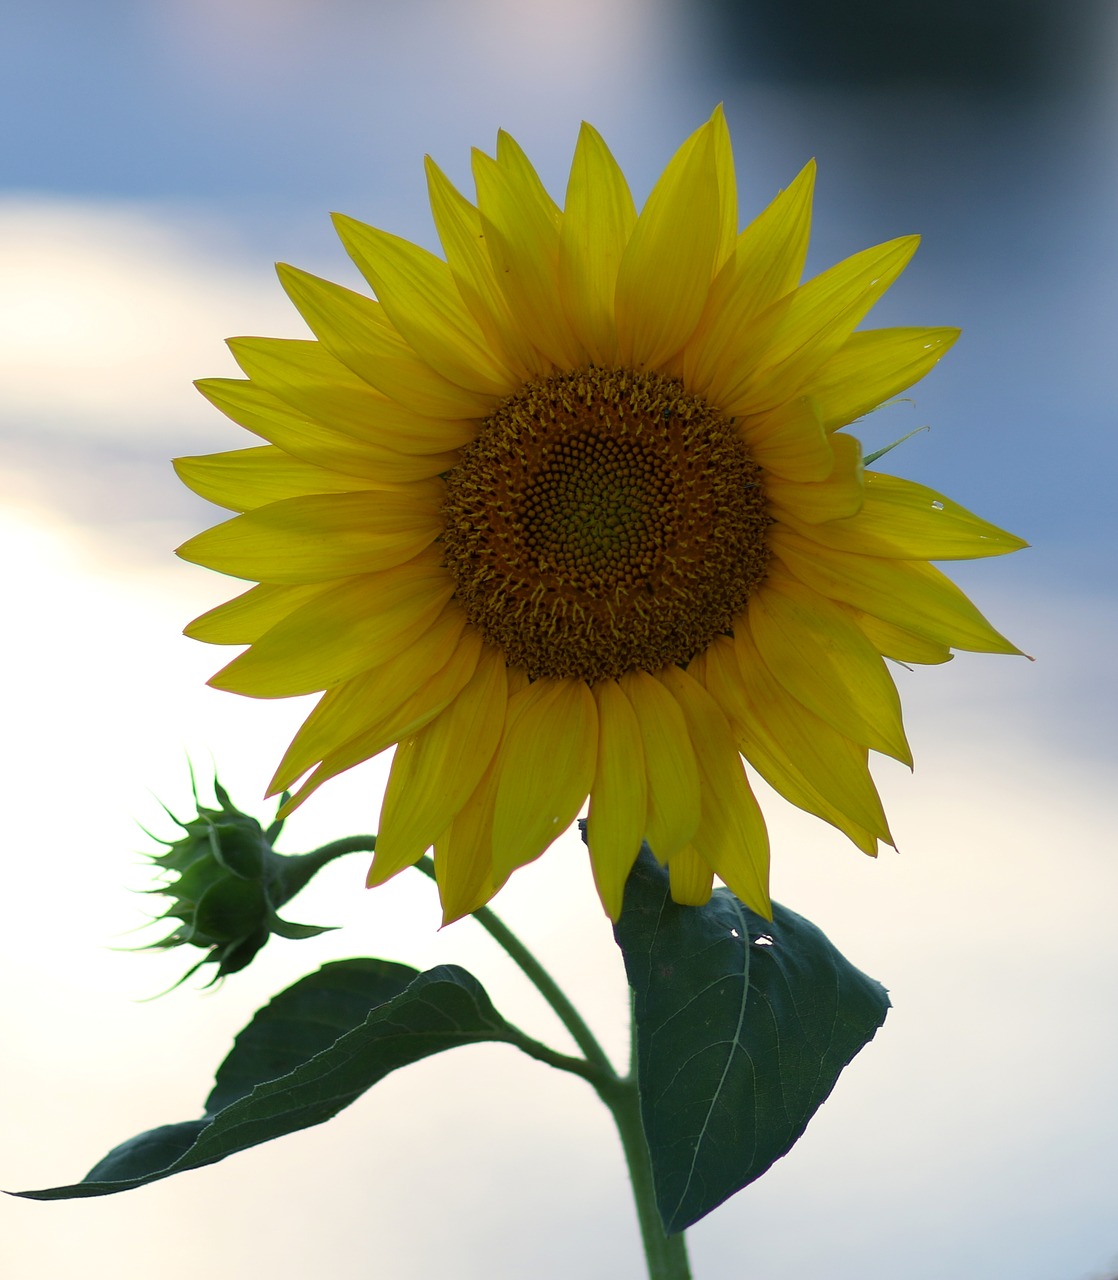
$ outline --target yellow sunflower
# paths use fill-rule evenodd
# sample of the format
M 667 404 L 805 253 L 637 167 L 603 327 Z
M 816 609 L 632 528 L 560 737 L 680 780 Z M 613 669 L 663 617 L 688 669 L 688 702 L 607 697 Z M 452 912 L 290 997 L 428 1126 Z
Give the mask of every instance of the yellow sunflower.
M 572 823 L 589 796 L 587 835 L 596 885 L 611 918 L 643 840 L 668 867 L 673 898 L 692 905 L 707 901 L 715 874 L 755 911 L 769 915 L 767 835 L 741 757 L 792 803 L 828 821 L 869 854 L 892 838 L 867 764 L 870 749 L 910 763 L 897 693 L 883 659 L 939 664 L 955 649 L 1019 653 L 929 561 L 1003 554 L 1025 544 L 923 486 L 863 469 L 859 441 L 841 429 L 924 376 L 957 337 L 953 328 L 854 329 L 911 258 L 916 236 L 869 248 L 801 285 L 810 225 L 811 164 L 740 234 L 731 144 L 721 109 L 678 149 L 639 214 L 622 172 L 596 130 L 583 125 L 561 209 L 514 140 L 501 133 L 494 157 L 475 152 L 473 205 L 428 161 L 429 200 L 446 259 L 348 217 L 335 218 L 338 234 L 378 300 L 282 265 L 278 273 L 314 340 L 236 339 L 229 344 L 247 380 L 206 379 L 198 386 L 217 407 L 268 444 L 177 462 L 180 477 L 200 495 L 240 514 L 184 544 L 183 558 L 259 584 L 192 622 L 187 634 L 210 643 L 249 646 L 210 681 L 215 687 L 263 699 L 323 692 L 277 768 L 272 791 L 295 788 L 294 806 L 329 778 L 396 745 L 369 883 L 381 884 L 432 848 L 446 920 L 486 903 L 516 868 L 536 858 Z

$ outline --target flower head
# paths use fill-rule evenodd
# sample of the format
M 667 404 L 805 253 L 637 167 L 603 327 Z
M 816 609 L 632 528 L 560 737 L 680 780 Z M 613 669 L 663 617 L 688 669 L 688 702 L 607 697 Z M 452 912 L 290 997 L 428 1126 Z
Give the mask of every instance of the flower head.
M 924 487 L 863 469 L 859 442 L 842 428 L 923 377 L 956 338 L 955 329 L 855 329 L 904 267 L 918 243 L 910 236 L 861 252 L 801 284 L 810 224 L 811 164 L 740 234 L 730 138 L 720 109 L 677 152 L 638 214 L 624 177 L 598 133 L 582 126 L 563 208 L 556 206 L 515 141 L 500 134 L 495 158 L 475 152 L 476 203 L 469 203 L 428 160 L 431 207 L 446 259 L 344 216 L 336 229 L 378 300 L 281 265 L 280 278 L 315 340 L 236 339 L 230 345 L 247 379 L 200 382 L 209 400 L 268 444 L 177 463 L 183 480 L 202 495 L 241 514 L 187 542 L 181 556 L 260 585 L 194 621 L 187 633 L 210 643 L 248 645 L 211 683 L 256 698 L 323 692 L 280 764 L 272 790 L 298 786 L 293 805 L 333 776 L 396 744 L 369 883 L 382 883 L 432 847 L 446 918 L 472 911 L 570 825 L 589 796 L 587 835 L 599 896 L 613 918 L 643 839 L 668 866 L 678 902 L 705 902 L 716 874 L 752 908 L 768 915 L 768 837 L 741 758 L 793 803 L 831 822 L 868 854 L 892 839 L 866 762 L 871 749 L 910 762 L 897 694 L 883 659 L 939 664 L 955 649 L 1018 653 L 929 561 L 1003 554 L 1025 544 Z

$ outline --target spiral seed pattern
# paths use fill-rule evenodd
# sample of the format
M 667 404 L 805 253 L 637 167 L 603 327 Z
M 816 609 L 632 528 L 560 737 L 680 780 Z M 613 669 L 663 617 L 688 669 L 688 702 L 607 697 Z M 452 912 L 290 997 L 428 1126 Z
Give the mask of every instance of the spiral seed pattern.
M 670 663 L 685 664 L 731 626 L 766 573 L 768 517 L 761 468 L 750 456 L 735 424 L 675 380 L 659 374 L 590 367 L 539 379 L 500 404 L 446 478 L 444 552 L 460 600 L 474 626 L 531 676 L 579 677 L 591 683 L 634 669 L 655 671 Z

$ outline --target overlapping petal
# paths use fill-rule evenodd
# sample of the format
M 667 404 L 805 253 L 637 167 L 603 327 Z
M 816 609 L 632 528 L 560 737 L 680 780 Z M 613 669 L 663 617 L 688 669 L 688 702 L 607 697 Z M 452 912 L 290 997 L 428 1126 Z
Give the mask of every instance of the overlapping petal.
M 700 779 L 701 819 L 691 844 L 695 852 L 749 908 L 770 920 L 773 916 L 769 894 L 769 844 L 766 826 L 745 775 L 726 717 L 704 687 L 679 667 L 670 666 L 658 675 L 681 709 L 694 750 Z
M 489 766 L 503 734 L 507 701 L 507 678 L 503 655 L 488 647 L 482 651 L 475 673 L 451 703 L 420 731 L 402 740 L 396 750 L 382 807 L 376 853 L 369 877 L 370 885 L 380 883 L 416 861 L 448 827 L 474 791 Z
M 277 268 L 283 287 L 316 337 L 333 356 L 373 387 L 416 414 L 437 418 L 456 419 L 483 417 L 494 406 L 497 396 L 462 388 L 443 376 L 415 352 L 403 336 L 394 328 L 379 304 L 357 293 L 284 264 Z
M 499 776 L 493 821 L 493 875 L 503 879 L 516 868 L 535 859 L 573 822 L 589 793 L 595 772 L 598 732 L 596 704 L 588 686 L 582 681 L 545 678 L 536 681 L 509 700 L 507 723 L 498 761 Z
M 648 792 L 640 725 L 633 707 L 616 681 L 608 680 L 596 684 L 592 690 L 598 709 L 597 759 L 587 820 L 587 838 L 597 888 L 608 915 L 615 920 L 619 917 L 625 883 L 640 850 L 646 827 Z
M 385 482 L 364 477 L 349 476 L 329 468 L 313 465 L 275 446 L 265 446 L 209 455 L 175 459 L 174 466 L 179 478 L 195 493 L 216 505 L 240 512 L 260 507 L 289 498 L 318 494 L 338 494 L 389 487 Z
M 412 492 L 369 492 L 318 494 L 282 499 L 250 510 L 189 540 L 177 552 L 182 558 L 236 577 L 287 585 L 320 582 L 385 570 L 409 561 L 434 542 L 443 529 L 439 511 L 443 496 L 438 482 L 424 487 L 412 486 Z
M 522 165 L 504 166 L 480 152 L 474 152 L 473 169 L 478 195 L 478 208 L 493 267 L 508 306 L 531 343 L 556 367 L 575 368 L 586 359 L 586 352 L 558 302 L 560 216 L 532 170 L 527 172 Z
M 339 237 L 369 283 L 393 325 L 413 350 L 450 382 L 484 395 L 505 396 L 516 390 L 518 383 L 515 373 L 496 359 L 481 330 L 461 299 L 448 264 L 433 254 L 401 238 L 341 215 L 335 215 L 334 222 Z
M 637 670 L 625 674 L 618 683 L 636 714 L 646 773 L 647 813 L 645 831 L 652 850 L 661 861 L 668 861 L 694 838 L 701 819 L 700 776 L 694 748 L 687 731 L 687 724 L 679 704 L 651 674 Z
M 827 476 L 817 481 L 793 482 L 774 474 L 767 478 L 766 491 L 771 506 L 782 518 L 790 513 L 798 520 L 808 525 L 834 522 L 855 516 L 862 508 L 864 501 L 864 488 L 861 444 L 855 438 L 844 434 L 837 434 L 829 440 L 832 451 L 832 467 Z
M 304 604 L 329 590 L 331 583 L 321 583 L 293 586 L 262 583 L 199 616 L 186 626 L 184 633 L 191 638 L 208 643 L 226 645 L 252 645 L 275 625 Z
M 408 453 L 358 440 L 349 434 L 310 420 L 255 383 L 237 379 L 205 379 L 195 384 L 206 398 L 234 421 L 297 459 L 313 465 L 378 483 L 381 488 L 441 474 L 455 464 L 456 456 L 453 452 L 432 452 Z M 251 499 L 253 485 L 247 487 L 250 498 L 245 507 L 256 505 Z
M 773 788 L 798 807 L 817 815 L 844 832 L 866 853 L 875 854 L 878 839 L 892 843 L 882 806 L 868 769 L 867 750 L 838 732 L 801 704 L 778 682 L 759 655 L 748 628 L 740 628 L 733 638 L 721 637 L 699 657 L 696 675 L 728 715 L 738 746 L 745 758 Z
M 773 303 L 791 293 L 799 283 L 808 249 L 815 170 L 813 161 L 796 178 L 737 238 L 732 257 L 723 266 L 712 285 L 699 326 L 688 343 L 681 370 L 687 385 L 704 394 L 713 386 L 725 384 L 734 372 L 729 363 L 739 358 L 738 334 Z
M 429 156 L 425 162 L 432 215 L 447 261 L 463 301 L 485 335 L 494 352 L 506 366 L 519 372 L 523 380 L 546 373 L 550 363 L 530 342 L 512 313 L 496 276 L 479 210 L 459 193 Z
M 214 676 L 210 683 L 217 688 L 261 698 L 287 697 L 324 690 L 391 659 L 417 640 L 436 617 L 453 594 L 453 585 L 434 557 L 426 556 L 382 572 L 345 579 L 295 610 L 262 635 L 253 646 Z M 370 599 L 376 602 L 375 612 L 369 609 Z
M 984 618 L 966 596 L 935 567 L 922 561 L 897 560 L 837 551 L 815 544 L 784 526 L 775 525 L 769 539 L 774 553 L 795 577 L 824 596 L 848 604 L 872 616 L 949 647 L 980 652 L 1020 654 L 1020 650 L 998 632 Z
M 316 423 L 326 424 L 375 448 L 418 454 L 440 453 L 459 448 L 474 438 L 477 428 L 472 420 L 426 416 L 412 411 L 373 388 L 317 342 L 291 339 L 237 338 L 227 342 L 240 367 L 253 382 Z
M 482 648 L 479 636 L 471 632 L 464 634 L 462 643 L 451 650 L 445 663 L 406 697 L 402 697 L 404 686 L 393 684 L 392 673 L 404 667 L 403 654 L 355 681 L 349 695 L 371 695 L 360 730 L 352 737 L 326 736 L 346 722 L 346 696 L 320 701 L 316 710 L 327 712 L 314 723 L 314 730 L 330 744 L 318 764 L 281 812 L 288 813 L 332 777 L 380 754 L 385 749 L 420 729 L 452 703 L 474 674 Z M 301 748 L 305 756 L 310 754 L 308 736 L 297 737 L 292 748 Z M 298 776 L 301 771 L 289 763 L 280 770 Z M 271 788 L 272 795 L 283 789 L 276 777 Z M 311 729 L 310 717 L 301 734 Z
M 906 389 L 928 373 L 958 338 L 960 330 L 951 328 L 897 328 L 856 332 L 804 383 L 803 392 L 818 401 L 826 430 L 834 430 L 855 420 Z
M 750 633 L 762 662 L 791 695 L 839 732 L 858 743 L 911 765 L 911 755 L 902 725 L 899 695 L 882 659 L 851 618 L 838 605 L 792 578 L 774 573 L 750 603 L 748 619 Z
M 707 393 L 730 414 L 752 415 L 777 406 L 804 388 L 813 374 L 842 347 L 859 322 L 904 269 L 918 245 L 918 237 L 901 238 L 858 253 L 811 280 L 777 302 L 727 341 L 724 378 L 712 381 Z
M 1004 554 L 1026 547 L 1024 540 L 988 522 L 938 492 L 913 482 L 880 473 L 863 473 L 863 501 L 850 518 L 837 518 L 821 522 L 807 520 L 792 501 L 785 523 L 810 540 L 836 550 L 883 557 L 916 560 L 972 559 Z M 848 437 L 836 435 L 836 442 Z
M 617 336 L 615 318 L 615 298 L 619 268 L 638 216 L 625 177 L 597 131 L 583 123 L 572 164 L 560 234 L 558 265 L 559 292 L 567 317 L 593 363 L 611 364 L 617 360 Z
M 812 483 L 825 481 L 835 470 L 835 448 L 823 427 L 817 403 L 809 397 L 795 397 L 776 409 L 743 421 L 740 428 L 752 455 L 768 474 L 767 491 L 771 490 L 773 480 Z
M 444 925 L 471 912 L 484 903 L 501 887 L 507 877 L 495 878 L 492 859 L 494 814 L 499 773 L 494 757 L 470 797 L 435 843 L 435 872 L 443 909 Z M 511 699 L 529 685 L 526 675 L 518 667 L 507 670 L 508 694 Z
M 450 602 L 414 643 L 391 659 L 327 691 L 299 729 L 275 773 L 269 795 L 287 789 L 340 745 L 364 735 L 383 741 L 371 755 L 376 754 L 409 732 L 415 732 L 423 721 L 412 723 L 413 715 L 433 715 L 443 708 L 443 696 L 454 697 L 461 686 L 452 678 L 448 686 L 441 678 L 451 656 L 468 649 L 474 666 L 480 652 L 480 639 L 465 629 L 466 617 L 456 602 Z M 463 681 L 472 675 L 473 666 L 468 664 Z
M 618 357 L 620 364 L 638 369 L 653 368 L 681 350 L 699 322 L 717 262 L 723 227 L 719 191 L 718 154 L 710 122 L 680 148 L 653 189 L 636 222 L 618 270 L 615 309 L 618 338 Z

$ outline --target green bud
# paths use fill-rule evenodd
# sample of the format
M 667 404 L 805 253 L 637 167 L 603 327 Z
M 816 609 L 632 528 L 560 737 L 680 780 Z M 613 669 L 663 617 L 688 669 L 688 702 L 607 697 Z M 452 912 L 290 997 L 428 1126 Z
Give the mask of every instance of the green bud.
M 195 789 L 197 816 L 185 822 L 174 819 L 185 834 L 175 842 L 161 841 L 167 851 L 149 856 L 167 877 L 166 883 L 150 891 L 170 897 L 171 905 L 157 918 L 179 922 L 169 935 L 145 949 L 163 950 L 188 944 L 207 953 L 183 975 L 183 981 L 208 962 L 218 967 L 213 981 L 245 968 L 273 934 L 294 940 L 323 933 L 328 927 L 295 924 L 281 919 L 277 913 L 334 854 L 327 850 L 296 856 L 279 855 L 272 847 L 283 825 L 279 818 L 265 831 L 256 819 L 238 810 L 216 777 L 213 790 L 220 809 L 201 806 Z

